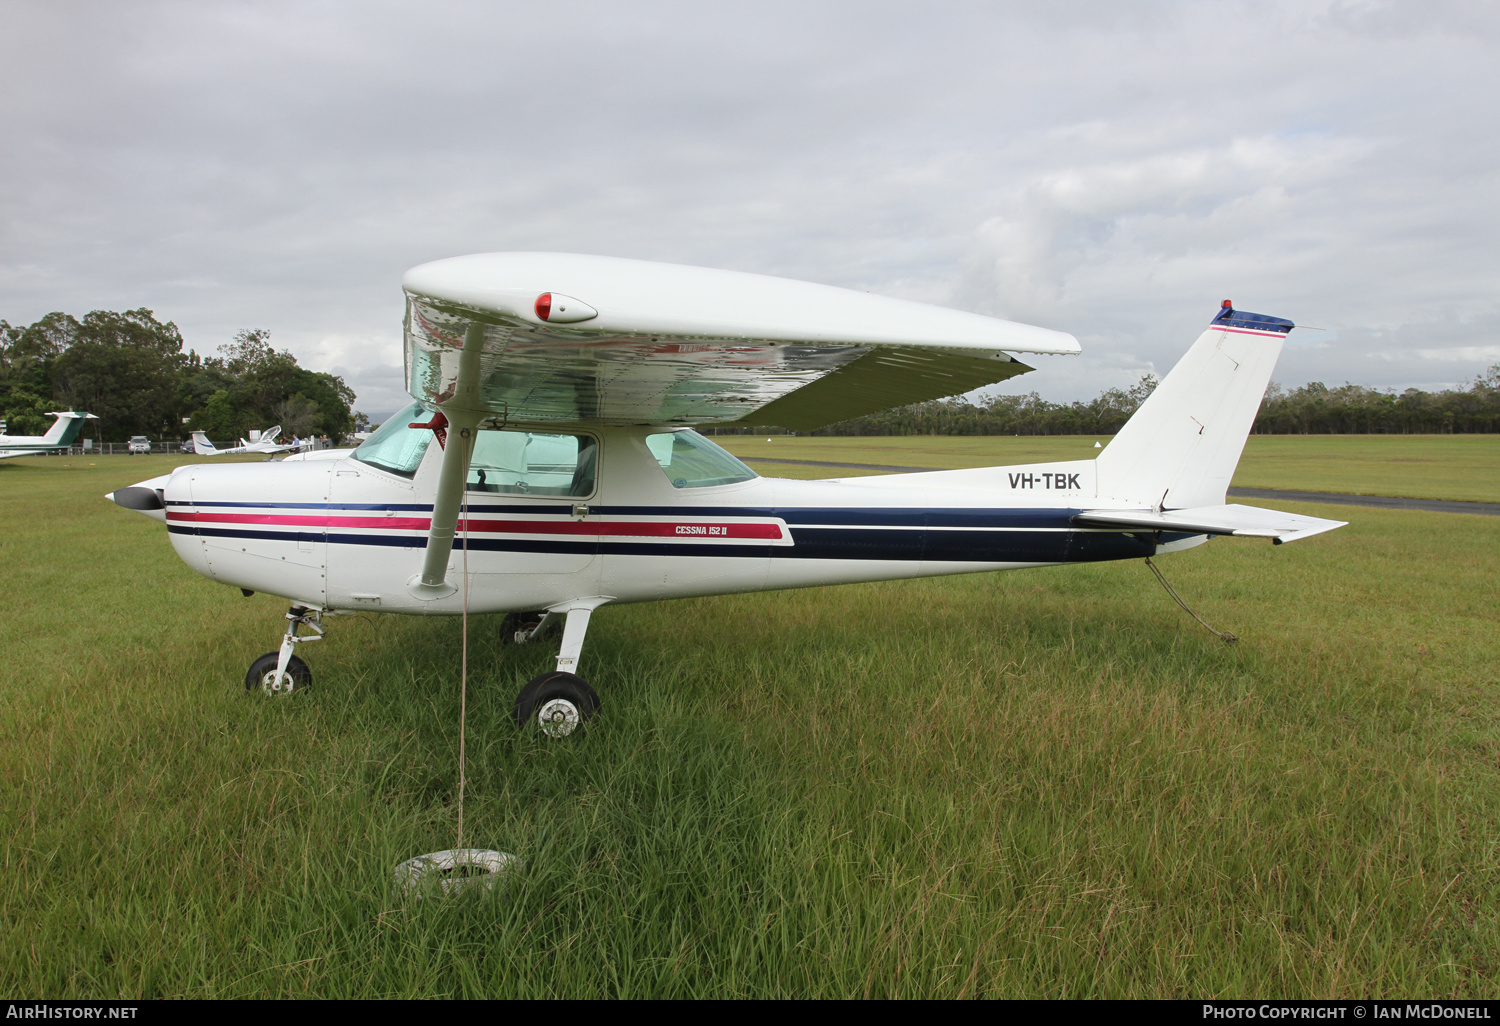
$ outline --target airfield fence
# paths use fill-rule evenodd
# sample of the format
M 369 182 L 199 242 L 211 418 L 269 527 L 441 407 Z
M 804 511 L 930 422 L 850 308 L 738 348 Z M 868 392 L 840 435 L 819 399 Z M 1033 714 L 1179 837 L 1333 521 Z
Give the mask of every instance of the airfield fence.
M 77 444 L 66 450 L 59 449 L 36 453 L 40 455 L 73 456 L 98 455 L 129 455 L 129 442 L 97 443 L 88 448 Z M 191 443 L 173 441 L 163 442 L 152 441 L 150 455 L 167 455 L 192 453 Z M 310 448 L 315 450 L 332 448 L 333 444 L 329 439 L 321 438 L 311 442 Z M 4 442 L 0 442 L 1 449 Z

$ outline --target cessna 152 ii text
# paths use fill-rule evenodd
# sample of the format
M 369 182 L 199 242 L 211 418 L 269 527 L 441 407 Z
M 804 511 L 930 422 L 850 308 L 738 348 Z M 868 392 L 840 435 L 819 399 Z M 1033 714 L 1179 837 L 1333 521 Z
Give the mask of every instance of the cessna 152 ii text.
M 70 411 L 60 412 L 50 412 L 46 414 L 57 418 L 45 434 L 41 436 L 15 436 L 0 434 L 0 459 L 29 455 L 41 454 L 60 449 L 70 448 L 79 436 L 86 419 L 98 419 L 95 415 Z
M 590 615 L 604 604 L 1145 557 L 1195 546 L 1216 534 L 1290 541 L 1342 526 L 1339 522 L 1225 503 L 1226 491 L 1291 321 L 1224 308 L 1097 459 L 821 481 L 764 478 L 692 428 L 696 425 L 757 424 L 804 430 L 894 406 L 965 392 L 1030 370 L 1014 354 L 1071 354 L 1080 347 L 1067 333 L 826 286 L 740 273 L 604 257 L 541 253 L 496 253 L 437 260 L 406 273 L 405 368 L 412 403 L 353 450 L 311 453 L 268 464 L 194 465 L 110 494 L 116 503 L 162 521 L 180 558 L 213 581 L 290 598 L 283 644 L 251 665 L 245 686 L 272 694 L 304 687 L 311 676 L 294 647 L 322 635 L 327 616 L 360 611 L 426 614 L 512 613 L 502 630 L 525 643 L 563 623 L 556 669 L 524 685 L 515 716 L 555 736 L 568 735 L 597 709 L 598 696 L 577 672 Z

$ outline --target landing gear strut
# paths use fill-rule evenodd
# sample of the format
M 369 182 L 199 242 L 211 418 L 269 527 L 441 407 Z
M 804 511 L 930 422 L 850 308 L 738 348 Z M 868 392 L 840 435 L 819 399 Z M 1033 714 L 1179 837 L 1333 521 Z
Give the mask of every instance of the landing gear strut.
M 507 613 L 500 626 L 500 645 L 524 644 L 539 640 L 546 635 L 553 633 L 560 624 L 562 617 L 557 614 L 546 611 Z
M 515 643 L 527 643 L 540 637 L 560 619 L 565 618 L 560 649 L 555 670 L 532 679 L 521 691 L 516 701 L 514 716 L 519 726 L 533 723 L 549 737 L 560 738 L 575 733 L 597 710 L 601 702 L 589 683 L 575 673 L 592 611 L 609 601 L 603 597 L 572 602 L 553 607 L 533 623 L 534 614 L 513 614 L 507 617 L 501 628 L 507 642 L 513 637 Z
M 247 674 L 245 684 L 247 690 L 260 689 L 265 695 L 290 694 L 311 684 L 311 673 L 305 662 L 293 653 L 297 643 L 321 640 L 325 631 L 321 624 L 322 612 L 293 604 L 286 615 L 288 626 L 279 650 L 262 655 L 251 666 Z M 296 633 L 300 625 L 304 626 L 314 633 L 300 636 Z

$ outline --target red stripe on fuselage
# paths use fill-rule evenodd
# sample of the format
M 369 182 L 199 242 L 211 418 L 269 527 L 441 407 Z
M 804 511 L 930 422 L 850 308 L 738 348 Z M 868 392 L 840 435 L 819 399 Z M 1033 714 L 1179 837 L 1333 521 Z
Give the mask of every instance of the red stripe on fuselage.
M 166 518 L 170 521 L 184 521 L 204 523 L 286 526 L 376 528 L 427 531 L 430 527 L 430 519 L 402 517 L 354 517 L 317 515 L 185 513 L 169 511 Z
M 471 532 L 521 534 L 627 537 L 714 538 L 780 540 L 783 536 L 782 525 L 774 523 L 650 522 L 492 520 L 471 519 L 466 527 Z M 191 513 L 168 511 L 168 521 L 267 526 L 378 529 L 385 530 L 430 530 L 430 519 L 403 517 L 359 517 L 320 515 Z M 456 528 L 461 532 L 466 528 L 461 519 Z

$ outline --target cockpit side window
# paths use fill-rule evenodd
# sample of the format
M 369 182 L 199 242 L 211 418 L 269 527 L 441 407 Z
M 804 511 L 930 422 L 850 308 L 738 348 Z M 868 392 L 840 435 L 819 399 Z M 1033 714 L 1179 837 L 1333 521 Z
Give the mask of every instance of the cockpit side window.
M 407 478 L 413 478 L 434 435 L 430 429 L 408 427 L 411 422 L 430 420 L 420 403 L 414 403 L 392 416 L 366 439 L 352 454 L 353 458 L 388 472 Z
M 693 430 L 684 429 L 647 435 L 646 444 L 674 488 L 693 488 L 738 483 L 759 477 L 756 473 L 728 452 Z
M 565 497 L 586 497 L 594 492 L 598 445 L 593 437 L 581 435 L 563 435 L 517 431 L 481 430 L 477 435 L 467 480 L 467 489 L 472 492 Z

